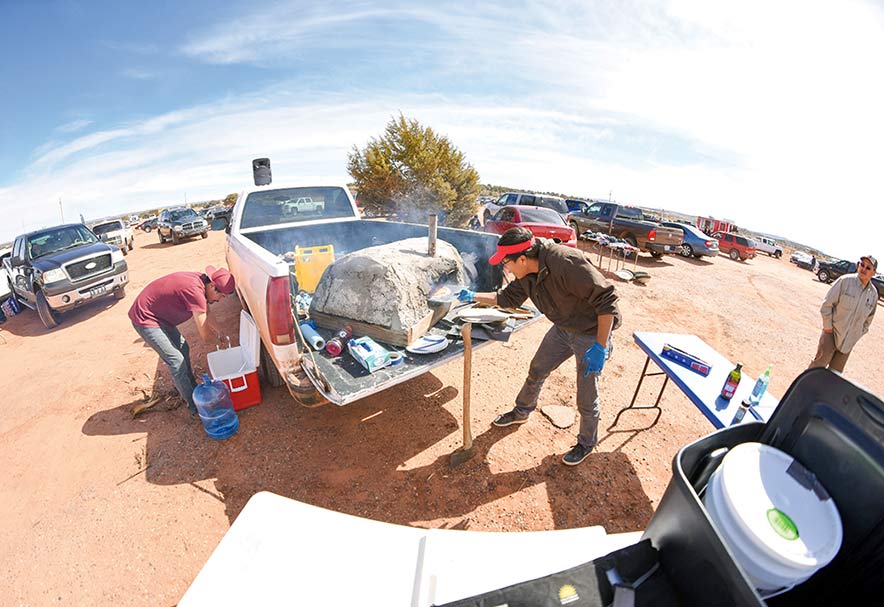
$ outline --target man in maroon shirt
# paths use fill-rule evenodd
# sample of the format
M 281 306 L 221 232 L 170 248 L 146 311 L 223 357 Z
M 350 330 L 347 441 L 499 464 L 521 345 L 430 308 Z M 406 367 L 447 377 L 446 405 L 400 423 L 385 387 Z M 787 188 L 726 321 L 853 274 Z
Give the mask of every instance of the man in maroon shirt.
M 192 317 L 202 340 L 208 344 L 220 343 L 221 334 L 209 312 L 209 305 L 234 292 L 235 283 L 233 277 L 227 269 L 208 266 L 204 273 L 192 272 L 178 272 L 160 278 L 147 285 L 136 298 L 128 314 L 135 330 L 160 356 L 169 368 L 176 388 L 192 413 L 196 412 L 192 394 L 196 384 L 190 361 L 188 344 L 176 327 Z

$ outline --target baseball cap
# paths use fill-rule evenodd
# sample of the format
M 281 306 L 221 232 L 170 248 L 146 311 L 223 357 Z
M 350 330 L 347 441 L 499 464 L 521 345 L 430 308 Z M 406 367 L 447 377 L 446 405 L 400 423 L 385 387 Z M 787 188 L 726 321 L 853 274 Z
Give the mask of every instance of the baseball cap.
M 489 265 L 496 265 L 500 263 L 506 256 L 525 251 L 535 244 L 535 240 L 533 237 L 529 240 L 523 241 L 523 242 L 510 245 L 497 245 L 497 250 L 489 259 Z
M 219 292 L 226 295 L 229 295 L 233 293 L 235 288 L 235 280 L 231 273 L 225 268 L 216 268 L 212 266 L 207 266 L 205 272 L 206 274 Z
M 877 270 L 878 264 L 877 260 L 874 256 L 868 255 L 864 255 L 859 259 L 864 260 L 865 260 L 873 266 L 875 270 Z

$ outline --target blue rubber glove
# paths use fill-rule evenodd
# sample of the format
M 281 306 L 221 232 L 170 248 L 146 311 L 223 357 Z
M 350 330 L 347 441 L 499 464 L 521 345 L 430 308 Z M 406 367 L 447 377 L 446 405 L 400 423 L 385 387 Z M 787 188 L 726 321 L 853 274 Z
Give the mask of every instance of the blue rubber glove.
M 475 300 L 475 292 L 471 290 L 467 289 L 463 289 L 457 293 L 457 297 L 460 302 L 467 303 L 473 303 Z
M 597 340 L 586 352 L 582 360 L 585 366 L 584 377 L 586 377 L 591 373 L 596 374 L 600 374 L 606 361 L 607 349 L 601 345 Z

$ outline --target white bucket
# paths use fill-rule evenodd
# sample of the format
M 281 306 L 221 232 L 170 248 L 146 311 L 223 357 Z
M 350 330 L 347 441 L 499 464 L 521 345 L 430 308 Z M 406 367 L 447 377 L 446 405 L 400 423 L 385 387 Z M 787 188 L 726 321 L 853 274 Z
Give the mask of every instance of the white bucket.
M 802 583 L 831 561 L 839 551 L 842 540 L 842 524 L 836 505 L 814 477 L 789 455 L 777 449 L 758 443 L 744 443 L 730 450 L 710 479 L 703 502 L 721 537 L 760 594 L 770 595 Z

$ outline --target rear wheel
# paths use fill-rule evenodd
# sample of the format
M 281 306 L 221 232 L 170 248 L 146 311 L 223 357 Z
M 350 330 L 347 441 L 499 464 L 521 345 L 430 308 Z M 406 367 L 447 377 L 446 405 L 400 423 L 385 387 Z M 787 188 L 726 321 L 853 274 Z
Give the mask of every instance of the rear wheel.
M 283 386 L 284 382 L 268 352 L 262 342 L 260 348 L 260 364 L 259 369 L 262 379 L 273 387 L 278 387 Z
M 731 259 L 735 261 L 739 259 L 739 252 L 735 249 L 731 249 L 728 254 L 730 258 Z
M 37 291 L 36 296 L 36 305 L 39 317 L 46 328 L 51 329 L 57 326 L 60 321 L 60 315 L 51 309 L 45 296 L 42 291 Z
M 577 223 L 573 221 L 568 225 L 575 231 L 575 232 L 579 240 L 580 234 L 581 236 L 581 231 Z
M 130 251 L 134 249 L 134 238 L 130 240 L 128 244 L 128 250 Z
M 691 246 L 687 244 L 682 244 L 680 252 L 681 256 L 688 258 L 694 255 L 693 250 Z
M 658 252 L 654 251 L 651 251 L 650 253 L 653 258 L 658 259 L 662 258 L 663 257 L 663 253 Z
M 827 271 L 825 270 L 820 270 L 817 275 L 818 279 L 822 282 L 827 283 L 829 282 L 829 276 Z
M 777 259 L 780 259 L 782 255 L 782 252 L 778 250 L 774 253 L 774 257 Z

